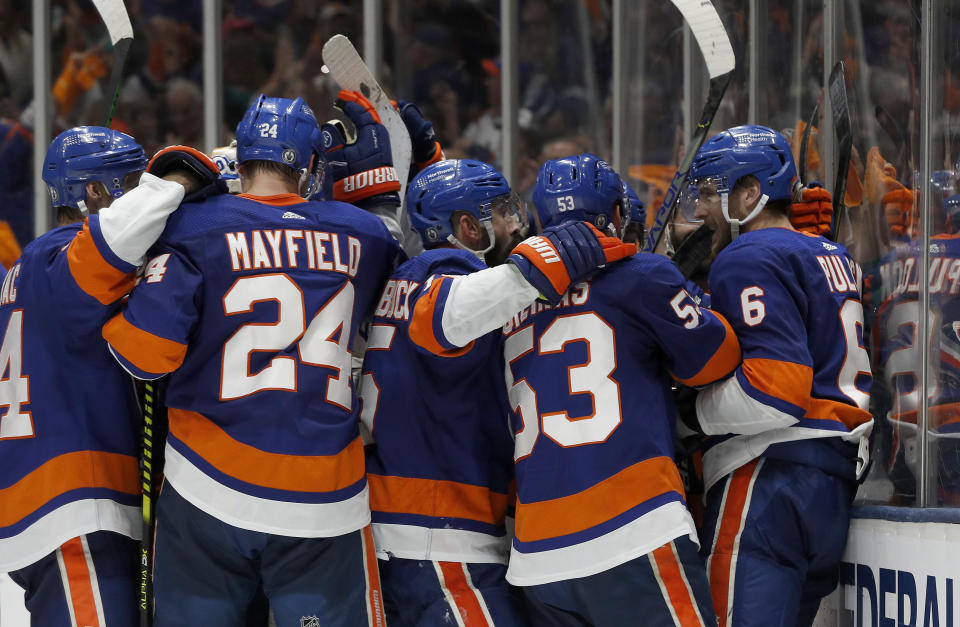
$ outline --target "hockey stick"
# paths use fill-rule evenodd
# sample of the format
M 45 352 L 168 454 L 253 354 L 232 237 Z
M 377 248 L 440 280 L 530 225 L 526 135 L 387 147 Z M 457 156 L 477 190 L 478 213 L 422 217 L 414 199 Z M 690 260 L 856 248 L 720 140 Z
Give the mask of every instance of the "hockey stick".
M 113 65 L 108 89 L 105 95 L 105 108 L 103 116 L 104 126 L 109 127 L 118 97 L 127 56 L 133 39 L 133 32 L 130 20 L 122 0 L 92 0 L 107 29 L 113 46 L 114 56 Z
M 833 220 L 831 228 L 832 239 L 837 242 L 841 215 L 844 209 L 844 194 L 851 156 L 852 144 L 852 131 L 845 84 L 844 66 L 841 59 L 834 66 L 829 77 L 828 86 L 834 128 L 839 150 L 838 155 L 838 168 L 833 191 Z
M 342 89 L 360 92 L 373 104 L 389 134 L 394 167 L 401 185 L 400 195 L 402 200 L 409 172 L 412 149 L 410 136 L 402 119 L 385 91 L 376 80 L 350 41 L 346 36 L 339 34 L 330 38 L 323 46 L 322 53 L 324 64 L 334 79 Z
M 809 183 L 806 176 L 807 160 L 807 155 L 811 134 L 811 129 L 819 111 L 819 98 L 818 98 L 812 113 L 802 135 L 799 158 L 799 179 L 802 185 Z
M 654 220 L 643 247 L 644 251 L 653 252 L 662 238 L 665 226 L 675 213 L 679 191 L 686 182 L 692 161 L 706 138 L 707 133 L 731 79 L 735 64 L 735 58 L 729 38 L 716 10 L 708 0 L 672 0 L 673 4 L 679 9 L 690 28 L 706 63 L 710 80 L 708 97 L 695 132 Z
M 140 460 L 142 507 L 142 538 L 140 544 L 140 578 L 138 604 L 140 612 L 140 627 L 149 627 L 152 623 L 153 610 L 152 577 L 153 485 L 153 466 L 158 463 L 153 454 L 153 443 L 155 439 L 155 424 L 158 391 L 158 384 L 153 381 L 145 381 L 141 405 L 143 413 L 143 428 L 141 444 L 142 449 Z

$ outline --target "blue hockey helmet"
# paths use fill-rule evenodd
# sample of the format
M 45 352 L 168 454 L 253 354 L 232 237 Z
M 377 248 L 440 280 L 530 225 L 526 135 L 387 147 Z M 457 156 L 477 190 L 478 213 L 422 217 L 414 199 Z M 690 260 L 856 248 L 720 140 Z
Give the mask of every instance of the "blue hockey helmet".
M 566 157 L 545 162 L 539 171 L 533 194 L 533 200 L 543 227 L 547 227 L 574 220 L 590 222 L 602 230 L 612 223 L 614 206 L 626 207 L 628 203 L 620 177 L 609 164 L 593 154 L 585 153 L 577 156 Z
M 785 138 L 779 133 L 767 127 L 756 125 L 743 125 L 726 130 L 706 141 L 697 153 L 690 166 L 689 177 L 691 194 L 696 195 L 696 190 L 708 184 L 721 198 L 724 217 L 739 230 L 739 226 L 756 216 L 769 200 L 793 200 L 798 178 L 793 156 Z M 740 220 L 730 220 L 728 206 L 729 194 L 739 180 L 749 175 L 756 177 L 759 182 L 762 196 L 750 215 Z
M 627 216 L 629 223 L 646 224 L 646 206 L 629 184 L 624 181 L 622 183 L 624 191 L 629 207 L 629 211 Z
M 262 93 L 248 109 L 236 129 L 236 157 L 239 164 L 252 160 L 262 160 L 280 163 L 302 172 L 309 166 L 311 156 L 317 153 L 318 159 L 324 154 L 320 147 L 320 129 L 314 113 L 302 98 L 293 99 L 268 97 Z
M 53 207 L 65 206 L 76 207 L 85 210 L 85 186 L 87 182 L 101 181 L 114 199 L 124 194 L 123 180 L 126 175 L 135 172 L 145 170 L 148 162 L 143 149 L 131 136 L 105 127 L 93 126 L 80 126 L 62 132 L 51 143 L 46 155 L 42 179 L 47 184 Z
M 406 193 L 407 205 L 413 227 L 419 234 L 426 248 L 446 241 L 462 247 L 454 235 L 450 219 L 456 211 L 464 211 L 473 215 L 486 229 L 490 237 L 489 251 L 493 247 L 495 238 L 492 225 L 493 213 L 498 210 L 505 210 L 511 214 L 519 210 L 518 200 L 511 190 L 504 176 L 492 166 L 486 163 L 470 159 L 437 161 L 418 173 L 408 186 Z M 488 251 L 473 251 L 481 254 Z

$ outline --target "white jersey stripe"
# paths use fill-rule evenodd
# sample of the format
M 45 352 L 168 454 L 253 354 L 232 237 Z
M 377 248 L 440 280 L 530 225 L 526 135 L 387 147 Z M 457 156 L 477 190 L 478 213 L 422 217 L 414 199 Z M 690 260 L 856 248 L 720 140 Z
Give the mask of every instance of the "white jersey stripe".
M 73 606 L 72 598 L 69 581 L 64 560 L 61 549 L 59 547 L 56 551 L 57 560 L 64 592 L 64 600 L 68 609 L 71 627 L 78 627 Z

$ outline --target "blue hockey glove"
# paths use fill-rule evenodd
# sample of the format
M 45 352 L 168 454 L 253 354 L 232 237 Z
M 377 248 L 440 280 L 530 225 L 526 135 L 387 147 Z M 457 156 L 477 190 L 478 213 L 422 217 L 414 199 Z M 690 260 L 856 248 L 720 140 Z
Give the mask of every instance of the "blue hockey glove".
M 413 156 L 416 166 L 415 172 L 418 172 L 431 164 L 444 158 L 440 143 L 436 139 L 433 124 L 425 119 L 417 106 L 411 102 L 399 101 L 397 107 L 411 138 Z
M 636 244 L 625 244 L 618 238 L 604 235 L 594 225 L 584 222 L 569 222 L 545 229 L 541 234 L 524 240 L 513 250 L 507 261 L 514 264 L 526 280 L 540 291 L 541 298 L 554 305 L 558 303 L 571 284 L 587 279 L 605 265 L 637 253 Z
M 343 124 L 328 122 L 321 127 L 321 137 L 328 164 L 328 176 L 332 183 L 332 199 L 363 205 L 363 200 L 382 195 L 392 195 L 399 204 L 400 183 L 393 165 L 389 135 L 373 105 L 360 93 L 341 90 L 338 95 L 338 106 L 357 129 L 354 141 L 348 142 Z
M 155 176 L 162 178 L 175 170 L 186 173 L 192 181 L 192 185 L 185 185 L 186 191 L 183 202 L 198 202 L 207 197 L 227 192 L 226 184 L 220 179 L 219 170 L 216 165 L 207 155 L 192 147 L 180 145 L 172 145 L 159 150 L 151 159 L 147 166 L 146 171 Z

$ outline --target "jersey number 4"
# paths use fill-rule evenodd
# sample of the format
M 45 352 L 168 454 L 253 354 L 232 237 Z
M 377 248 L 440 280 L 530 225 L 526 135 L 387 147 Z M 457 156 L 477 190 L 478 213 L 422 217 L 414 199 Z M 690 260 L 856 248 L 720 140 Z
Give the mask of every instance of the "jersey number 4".
M 322 306 L 307 326 L 303 293 L 297 284 L 286 274 L 269 274 L 241 278 L 234 283 L 222 299 L 226 316 L 251 312 L 256 302 L 277 301 L 278 317 L 276 324 L 248 323 L 240 326 L 224 344 L 220 388 L 220 400 L 236 399 L 264 390 L 297 391 L 297 360 L 303 364 L 334 369 L 327 382 L 326 400 L 349 411 L 353 405 L 350 385 L 351 359 L 349 348 L 355 293 L 352 283 L 346 282 L 340 290 Z M 290 352 L 296 344 L 296 355 L 273 357 L 267 366 L 254 374 L 250 374 L 250 360 L 254 352 Z
M 34 436 L 34 431 L 31 412 L 23 410 L 22 406 L 30 402 L 29 377 L 22 375 L 22 335 L 23 309 L 12 311 L 0 348 L 0 368 L 3 376 L 0 380 L 0 409 L 5 409 L 6 413 L 0 416 L 0 440 L 7 439 L 29 438 Z
M 614 332 L 608 323 L 594 312 L 557 317 L 540 336 L 538 355 L 561 353 L 569 342 L 586 342 L 589 359 L 586 363 L 568 367 L 568 385 L 570 394 L 589 394 L 592 400 L 594 411 L 590 416 L 571 417 L 564 411 L 540 414 L 537 402 L 537 393 L 528 383 L 526 379 L 514 380 L 513 363 L 533 350 L 535 346 L 532 324 L 508 337 L 504 344 L 505 373 L 511 407 L 524 425 L 515 435 L 515 461 L 528 456 L 533 450 L 540 432 L 564 447 L 568 447 L 603 442 L 615 431 L 621 422 L 619 385 L 611 376 L 617 365 Z

